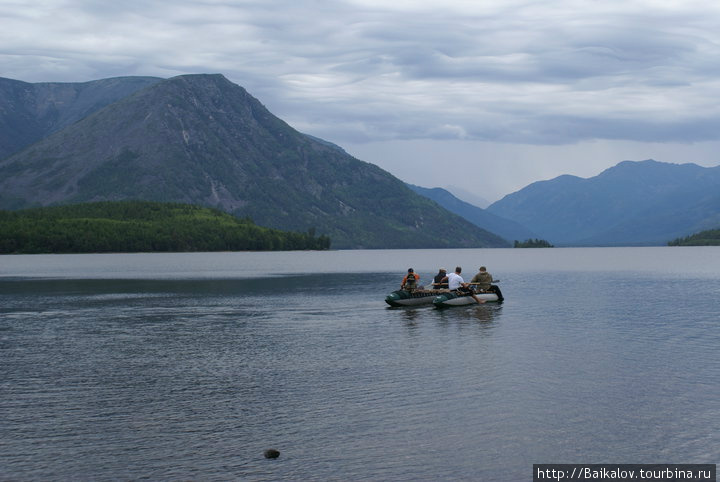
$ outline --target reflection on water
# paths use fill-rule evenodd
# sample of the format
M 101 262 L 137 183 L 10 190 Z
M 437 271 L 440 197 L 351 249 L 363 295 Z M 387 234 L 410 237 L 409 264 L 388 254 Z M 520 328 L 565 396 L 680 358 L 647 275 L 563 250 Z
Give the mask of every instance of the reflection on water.
M 658 463 L 716 463 L 720 441 L 720 375 L 718 315 L 719 277 L 689 270 L 674 284 L 648 270 L 608 270 L 604 259 L 592 270 L 563 269 L 534 271 L 492 269 L 502 281 L 506 302 L 450 308 L 388 308 L 383 299 L 396 287 L 404 270 L 366 272 L 368 258 L 338 273 L 283 272 L 293 258 L 286 257 L 257 277 L 208 277 L 204 262 L 202 276 L 87 278 L 69 273 L 69 280 L 40 277 L 0 278 L 0 329 L 2 441 L 0 445 L 0 478 L 13 480 L 128 479 L 275 480 L 528 480 L 533 463 Z M 279 448 L 281 457 L 270 462 L 261 455 L 269 447 Z M 444 251 L 423 257 L 436 260 L 448 254 Z M 315 264 L 327 266 L 333 262 L 313 257 Z M 561 249 L 551 255 L 555 263 L 563 253 Z M 82 270 L 96 269 L 85 259 Z

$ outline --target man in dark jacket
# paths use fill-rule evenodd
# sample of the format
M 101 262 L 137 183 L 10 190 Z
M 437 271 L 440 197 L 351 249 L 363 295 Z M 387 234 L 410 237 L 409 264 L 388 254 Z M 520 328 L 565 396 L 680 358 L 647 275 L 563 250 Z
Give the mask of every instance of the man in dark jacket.
M 441 286 L 443 285 L 442 280 L 446 277 L 447 273 L 446 269 L 444 268 L 440 268 L 438 274 L 434 277 L 434 281 L 433 284 L 435 289 L 439 289 L 447 286 L 445 282 L 445 286 Z

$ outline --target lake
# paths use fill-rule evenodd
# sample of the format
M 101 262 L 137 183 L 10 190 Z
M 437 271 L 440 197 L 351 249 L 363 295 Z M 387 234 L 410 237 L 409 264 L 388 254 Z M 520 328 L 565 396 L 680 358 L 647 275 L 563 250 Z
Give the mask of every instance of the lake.
M 532 463 L 720 463 L 720 248 L 718 247 L 498 249 L 0 256 L 0 479 L 25 480 L 407 480 L 532 480 Z M 390 309 L 383 301 L 412 266 L 426 283 L 441 266 L 451 269 L 462 265 L 466 281 L 484 264 L 501 286 L 506 302 L 439 310 L 432 307 Z M 277 460 L 262 457 L 268 447 L 282 452 Z

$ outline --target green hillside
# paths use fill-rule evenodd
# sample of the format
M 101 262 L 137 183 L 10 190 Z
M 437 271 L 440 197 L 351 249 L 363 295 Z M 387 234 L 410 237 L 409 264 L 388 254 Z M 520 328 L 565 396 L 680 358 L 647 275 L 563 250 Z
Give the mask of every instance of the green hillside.
M 716 229 L 714 230 L 707 230 L 682 238 L 678 238 L 672 241 L 668 242 L 668 246 L 720 246 L 720 229 Z
M 319 250 L 330 248 L 330 239 L 325 236 L 315 237 L 314 232 L 304 233 L 285 232 L 258 226 L 248 219 L 239 219 L 218 210 L 184 204 L 137 201 L 91 203 L 29 209 L 18 211 L 0 211 L 0 254 L 69 253 L 223 251 L 268 250 Z

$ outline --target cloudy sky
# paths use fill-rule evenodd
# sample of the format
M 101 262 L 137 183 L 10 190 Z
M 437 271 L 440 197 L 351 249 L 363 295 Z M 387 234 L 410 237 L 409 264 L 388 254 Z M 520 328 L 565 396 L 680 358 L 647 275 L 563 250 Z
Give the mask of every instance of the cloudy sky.
M 377 164 L 405 181 L 428 187 L 450 187 L 459 193 L 466 191 L 493 201 L 534 181 L 569 173 L 588 178 L 623 160 L 647 159 L 714 166 L 720 162 L 720 3 L 713 0 L 228 0 L 126 0 L 119 2 L 92 0 L 0 0 L 0 76 L 29 82 L 58 81 L 77 82 L 124 75 L 172 76 L 189 73 L 220 73 L 245 88 L 273 112 L 299 130 L 336 143 L 360 159 Z

